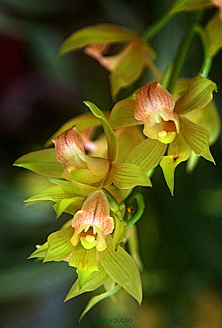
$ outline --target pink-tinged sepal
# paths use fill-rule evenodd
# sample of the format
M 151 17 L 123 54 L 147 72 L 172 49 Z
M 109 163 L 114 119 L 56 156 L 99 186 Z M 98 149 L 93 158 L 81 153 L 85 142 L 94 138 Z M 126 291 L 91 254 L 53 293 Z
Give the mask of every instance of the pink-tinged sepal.
M 56 156 L 58 161 L 63 164 L 66 168 L 71 167 L 82 168 L 86 168 L 86 155 L 85 153 L 83 140 L 81 135 L 79 131 L 74 127 L 72 127 L 53 139 L 54 145 L 55 143 L 56 152 Z
M 113 232 L 114 226 L 114 222 L 113 218 L 109 216 L 110 212 L 109 202 L 103 191 L 99 190 L 94 192 L 87 198 L 83 204 L 82 209 L 75 214 L 72 222 L 72 226 L 74 229 L 74 234 L 71 240 L 72 244 L 75 246 L 80 242 L 84 248 L 89 249 L 96 247 L 97 251 L 102 251 L 106 249 L 106 237 Z
M 163 143 L 169 143 L 173 141 L 179 131 L 179 120 L 178 115 L 174 113 L 175 101 L 170 93 L 164 88 L 160 85 L 158 81 L 150 83 L 146 85 L 138 91 L 135 95 L 136 98 L 135 103 L 135 110 L 134 115 L 136 120 L 144 122 L 144 129 L 143 131 L 146 136 L 153 139 L 157 139 Z

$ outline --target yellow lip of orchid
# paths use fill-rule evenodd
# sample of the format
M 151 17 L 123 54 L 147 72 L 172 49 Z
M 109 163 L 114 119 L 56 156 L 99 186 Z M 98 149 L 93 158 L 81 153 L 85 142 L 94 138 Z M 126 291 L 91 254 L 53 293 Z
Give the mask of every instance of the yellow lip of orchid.
M 179 120 L 178 116 L 174 111 L 175 105 L 175 101 L 171 94 L 164 88 L 160 85 L 158 81 L 156 81 L 147 84 L 136 93 L 135 108 L 134 117 L 138 120 L 144 122 L 144 129 L 143 131 L 146 136 L 152 139 L 157 139 L 161 142 L 166 144 L 171 142 L 175 139 L 176 135 L 179 131 Z
M 74 229 L 74 234 L 71 240 L 72 244 L 75 246 L 80 242 L 84 248 L 89 249 L 96 247 L 97 251 L 102 251 L 106 249 L 106 237 L 111 234 L 114 228 L 114 222 L 113 218 L 109 216 L 110 212 L 109 204 L 107 199 L 103 191 L 99 190 L 94 192 L 87 198 L 83 204 L 82 209 L 75 214 L 72 222 L 72 226 Z

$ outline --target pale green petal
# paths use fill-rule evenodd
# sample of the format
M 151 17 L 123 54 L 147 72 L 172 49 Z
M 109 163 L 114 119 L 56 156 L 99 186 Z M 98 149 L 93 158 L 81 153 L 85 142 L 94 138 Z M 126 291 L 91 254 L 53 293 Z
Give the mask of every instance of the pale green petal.
M 187 143 L 190 147 L 196 154 L 205 158 L 206 159 L 215 163 L 209 149 L 209 133 L 206 128 L 200 126 L 183 117 L 182 119 L 181 117 L 181 132 L 183 136 Z
M 128 163 L 113 163 L 113 165 L 111 173 L 113 183 L 117 188 L 122 189 L 130 189 L 136 186 L 152 186 L 150 179 L 140 167 L 136 165 Z
M 142 170 L 148 172 L 152 169 L 156 167 L 158 165 L 166 150 L 167 146 L 157 140 L 147 138 L 134 148 L 129 154 L 126 161 L 129 163 L 134 164 L 141 167 Z
M 217 87 L 216 84 L 212 81 L 203 77 L 197 76 L 191 80 L 188 88 L 184 95 L 177 100 L 176 103 L 175 108 L 175 112 L 179 114 L 184 114 L 196 109 L 204 107 L 210 103 L 213 97 L 213 91 L 217 91 Z
M 206 8 L 214 6 L 210 0 L 177 0 L 173 5 L 173 6 L 169 14 L 174 14 L 180 12 L 187 11 L 191 11 Z
M 47 240 L 48 242 L 48 249 L 45 257 L 43 262 L 52 261 L 59 261 L 64 260 L 71 254 L 73 250 L 73 246 L 70 241 L 72 236 L 74 232 L 74 230 L 71 226 L 67 228 L 62 230 L 60 230 L 49 235 Z
M 79 282 L 79 280 L 77 279 L 71 288 L 65 299 L 65 301 L 66 301 L 77 296 L 82 294 L 86 292 L 89 292 L 95 290 L 105 283 L 104 282 L 108 279 L 108 275 L 107 274 L 103 268 L 99 268 L 99 271 L 97 271 L 93 272 L 89 278 L 89 280 L 88 278 L 80 289 Z
M 52 148 L 50 149 L 46 149 L 33 152 L 27 154 L 22 156 L 18 159 L 17 159 L 13 165 L 20 167 L 22 167 L 39 174 L 50 177 L 59 178 L 61 177 L 64 170 L 64 168 L 62 164 L 57 161 L 56 156 L 55 150 L 56 149 Z
M 174 173 L 177 166 L 179 164 L 184 161 L 185 161 L 189 158 L 190 154 L 190 149 L 184 138 L 180 133 L 175 139 L 169 146 L 168 153 L 168 155 L 163 157 L 160 163 L 160 165 L 163 171 L 164 177 L 172 195 L 174 194 Z
M 142 123 L 137 120 L 134 118 L 134 114 L 135 100 L 131 99 L 125 99 L 116 103 L 112 109 L 109 121 L 111 125 L 114 129 L 120 128 L 137 125 Z
M 112 242 L 112 237 L 107 238 L 107 249 L 100 253 L 100 262 L 104 269 L 111 278 L 119 285 L 125 289 L 127 293 L 128 293 L 137 300 L 140 305 L 142 301 L 142 287 L 140 275 L 137 267 L 134 261 L 130 255 L 120 246 L 118 246 L 117 251 L 115 251 Z
M 64 54 L 71 51 L 87 46 L 88 44 L 101 43 L 112 43 L 119 42 L 128 41 L 137 37 L 137 34 L 133 31 L 124 27 L 115 25 L 107 24 L 97 24 L 99 25 L 89 26 L 75 32 L 64 41 L 62 45 L 60 50 L 60 54 Z
M 66 198 L 62 199 L 55 204 L 54 205 L 53 207 L 57 215 L 56 217 L 58 218 L 63 212 L 66 212 L 66 209 L 72 206 L 72 208 L 75 212 L 81 209 L 81 207 L 85 199 L 84 197 L 74 197 L 72 198 Z
M 109 123 L 103 113 L 97 106 L 92 103 L 88 101 L 84 101 L 84 103 L 91 111 L 94 115 L 102 121 L 104 131 L 107 139 L 108 147 L 108 158 L 111 163 L 114 159 L 115 161 L 117 150 L 116 141 L 114 133 Z

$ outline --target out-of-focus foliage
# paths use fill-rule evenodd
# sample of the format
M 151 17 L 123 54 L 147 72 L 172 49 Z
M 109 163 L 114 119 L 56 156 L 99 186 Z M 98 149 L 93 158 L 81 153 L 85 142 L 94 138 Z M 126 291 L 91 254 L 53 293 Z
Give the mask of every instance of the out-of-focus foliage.
M 85 295 L 64 304 L 62 300 L 75 278 L 73 269 L 62 263 L 48 263 L 43 266 L 38 263 L 32 263 L 26 259 L 33 250 L 34 242 L 44 241 L 48 234 L 58 229 L 67 217 L 59 222 L 55 220 L 53 211 L 47 206 L 33 204 L 23 205 L 22 201 L 48 187 L 48 181 L 33 174 L 24 174 L 10 164 L 22 154 L 42 148 L 43 144 L 58 128 L 65 121 L 83 110 L 82 99 L 90 99 L 101 108 L 110 109 L 112 102 L 107 79 L 107 72 L 94 61 L 81 53 L 58 59 L 58 52 L 60 44 L 71 32 L 87 25 L 107 22 L 124 25 L 140 33 L 152 22 L 159 18 L 171 5 L 173 1 L 134 1 L 118 0 L 54 1 L 2 0 L 0 5 L 1 83 L 0 117 L 1 121 L 1 182 L 0 186 L 1 230 L 1 266 L 0 283 L 1 327 L 32 328 L 56 327 L 63 328 L 78 327 L 77 319 L 89 297 Z M 154 175 L 152 192 L 148 191 L 145 195 L 147 206 L 146 212 L 138 226 L 141 256 L 145 270 L 142 275 L 145 297 L 143 305 L 139 307 L 123 291 L 122 300 L 115 309 L 109 299 L 97 309 L 93 309 L 82 323 L 83 327 L 97 327 L 93 319 L 98 318 L 124 316 L 133 319 L 131 327 L 167 328 L 177 327 L 214 328 L 221 327 L 222 247 L 221 241 L 222 225 L 222 197 L 221 142 L 211 148 L 217 165 L 212 171 L 210 164 L 201 160 L 198 166 L 190 176 L 185 175 L 183 164 L 178 170 L 176 184 L 176 195 L 173 199 L 169 194 L 159 170 Z M 187 19 L 185 15 L 176 18 L 153 40 L 152 45 L 159 54 L 156 63 L 160 69 L 165 69 L 168 62 L 173 58 L 180 34 L 184 31 Z M 184 77 L 188 77 L 191 72 L 199 70 L 200 55 L 197 51 L 197 40 L 195 40 L 183 72 Z M 216 58 L 211 75 L 221 90 L 222 58 L 220 53 Z M 138 82 L 137 87 L 146 83 L 150 76 L 146 72 Z M 215 96 L 220 113 L 222 104 L 220 96 Z M 122 96 L 130 91 L 121 91 Z M 117 326 L 108 323 L 108 327 Z

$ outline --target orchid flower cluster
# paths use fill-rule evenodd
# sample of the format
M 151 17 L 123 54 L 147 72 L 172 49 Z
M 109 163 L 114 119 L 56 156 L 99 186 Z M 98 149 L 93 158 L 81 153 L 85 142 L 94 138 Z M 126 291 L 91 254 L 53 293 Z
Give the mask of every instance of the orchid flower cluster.
M 54 202 L 53 206 L 58 218 L 63 213 L 70 213 L 70 219 L 57 231 L 50 234 L 44 244 L 38 246 L 29 258 L 38 258 L 46 261 L 65 261 L 70 266 L 76 268 L 77 278 L 67 295 L 66 300 L 96 289 L 104 284 L 106 291 L 98 297 L 94 297 L 83 312 L 82 316 L 97 302 L 116 293 L 122 288 L 140 303 L 142 302 L 142 288 L 140 275 L 141 265 L 139 258 L 135 224 L 143 214 L 144 205 L 140 187 L 152 187 L 151 178 L 153 170 L 160 164 L 165 180 L 172 194 L 174 193 L 174 171 L 181 162 L 187 161 L 187 168 L 189 172 L 196 166 L 199 156 L 215 164 L 209 146 L 215 142 L 220 130 L 220 122 L 216 106 L 213 100 L 213 92 L 217 91 L 216 83 L 207 78 L 213 58 L 222 46 L 222 0 L 181 0 L 176 2 L 164 18 L 149 28 L 142 36 L 131 30 L 120 26 L 105 24 L 87 27 L 75 32 L 62 44 L 61 55 L 83 47 L 86 54 L 97 60 L 110 74 L 111 91 L 114 101 L 122 88 L 127 88 L 139 78 L 146 67 L 155 78 L 130 94 L 127 98 L 117 101 L 110 112 L 103 111 L 90 101 L 84 102 L 90 111 L 73 118 L 62 126 L 47 143 L 48 148 L 23 155 L 14 164 L 50 178 L 51 187 L 44 191 L 30 198 L 25 202 L 32 202 L 49 200 Z M 155 54 L 147 42 L 175 13 L 201 9 L 215 6 L 216 13 L 204 27 L 195 21 L 189 32 L 200 36 L 203 43 L 205 53 L 204 62 L 199 74 L 189 79 L 179 79 L 178 59 L 171 63 L 163 75 L 154 65 Z M 105 55 L 113 44 L 123 44 L 122 50 L 114 56 Z M 183 55 L 189 48 L 188 43 L 186 48 L 182 46 Z

